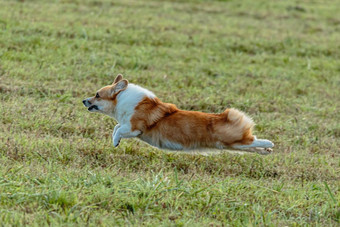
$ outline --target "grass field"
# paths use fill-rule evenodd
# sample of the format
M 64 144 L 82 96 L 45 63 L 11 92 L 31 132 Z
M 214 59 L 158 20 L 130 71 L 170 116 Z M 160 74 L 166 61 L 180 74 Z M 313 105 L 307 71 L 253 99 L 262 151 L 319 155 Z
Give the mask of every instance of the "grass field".
M 17 1 L 0 0 L 0 225 L 72 225 L 109 226 L 116 225 L 179 226 L 296 226 L 305 225 L 338 226 L 340 217 L 340 33 L 340 0 L 267 1 L 263 0 L 227 1 L 108 1 L 103 0 Z M 134 139 L 124 139 L 116 150 L 112 145 L 111 136 L 116 121 L 105 116 L 89 113 L 82 105 L 83 98 L 94 95 L 96 90 L 111 83 L 118 73 L 122 73 L 129 81 L 151 89 L 164 101 L 175 103 L 179 108 L 209 112 L 223 111 L 227 107 L 237 108 L 251 115 L 256 123 L 255 136 L 272 140 L 275 144 L 274 153 L 266 156 L 251 153 L 241 154 L 225 152 L 215 155 L 176 153 L 158 150 Z

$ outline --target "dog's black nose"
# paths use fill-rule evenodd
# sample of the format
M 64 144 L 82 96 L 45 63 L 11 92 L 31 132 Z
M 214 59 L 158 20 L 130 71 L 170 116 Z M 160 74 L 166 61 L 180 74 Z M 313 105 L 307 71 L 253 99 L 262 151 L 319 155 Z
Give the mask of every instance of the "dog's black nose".
M 87 99 L 85 99 L 82 101 L 85 106 L 91 105 L 91 102 Z

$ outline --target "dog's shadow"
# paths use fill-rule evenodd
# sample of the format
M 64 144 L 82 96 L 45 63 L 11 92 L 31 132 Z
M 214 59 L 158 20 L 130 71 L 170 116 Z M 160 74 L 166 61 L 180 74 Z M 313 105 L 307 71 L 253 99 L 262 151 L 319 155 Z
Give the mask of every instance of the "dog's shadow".
M 206 156 L 222 154 L 222 153 L 227 152 L 233 154 L 238 154 L 243 155 L 251 153 L 256 153 L 262 155 L 267 155 L 273 153 L 273 150 L 270 148 L 250 148 L 243 150 L 228 148 L 230 149 L 212 149 L 208 148 L 210 149 L 200 149 L 184 151 L 182 150 L 166 150 L 166 152 L 173 153 L 183 153 L 195 155 L 201 155 Z

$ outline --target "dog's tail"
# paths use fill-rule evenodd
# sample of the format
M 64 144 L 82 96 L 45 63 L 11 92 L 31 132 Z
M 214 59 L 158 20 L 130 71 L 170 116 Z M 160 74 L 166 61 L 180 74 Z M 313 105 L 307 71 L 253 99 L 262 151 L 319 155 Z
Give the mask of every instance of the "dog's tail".
M 255 124 L 254 123 L 252 119 L 242 112 L 236 109 L 232 108 L 230 109 L 228 109 L 224 112 L 228 113 L 227 118 L 228 116 L 228 121 L 234 125 L 236 125 L 242 129 L 243 131 L 247 131 L 252 129 Z
M 252 119 L 242 112 L 236 109 L 230 108 L 232 109 L 226 109 L 224 113 L 225 113 L 227 117 L 226 118 L 229 125 L 229 130 L 231 130 L 234 132 L 232 136 L 236 136 L 235 140 L 242 144 L 250 144 L 254 141 L 254 137 L 252 134 L 252 129 L 255 125 Z
M 233 109 L 228 109 L 224 112 L 228 114 L 228 122 L 231 124 L 242 133 L 243 137 L 241 140 L 237 141 L 237 143 L 233 144 L 232 147 L 239 149 L 245 149 L 253 147 L 267 148 L 271 148 L 275 146 L 274 145 L 271 141 L 264 139 L 257 139 L 255 135 L 254 137 L 252 134 L 252 129 L 255 125 L 252 119 L 239 110 Z

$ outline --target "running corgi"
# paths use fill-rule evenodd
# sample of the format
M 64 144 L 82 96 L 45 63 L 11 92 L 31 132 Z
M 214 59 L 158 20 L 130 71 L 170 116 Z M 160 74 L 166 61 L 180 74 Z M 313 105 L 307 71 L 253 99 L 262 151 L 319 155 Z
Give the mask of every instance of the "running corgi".
M 217 149 L 229 148 L 245 150 L 253 148 L 271 148 L 275 145 L 269 140 L 259 139 L 252 135 L 253 120 L 240 111 L 232 108 L 218 114 L 180 110 L 173 104 L 162 102 L 150 91 L 137 85 L 130 83 L 119 74 L 115 79 L 112 85 L 106 86 L 100 89 L 95 96 L 83 100 L 83 104 L 87 107 L 90 112 L 97 112 L 105 114 L 116 119 L 118 123 L 115 127 L 112 136 L 114 148 L 118 146 L 122 138 L 129 138 L 136 137 L 151 145 L 162 149 L 179 150 L 185 150 L 211 148 L 219 148 Z

